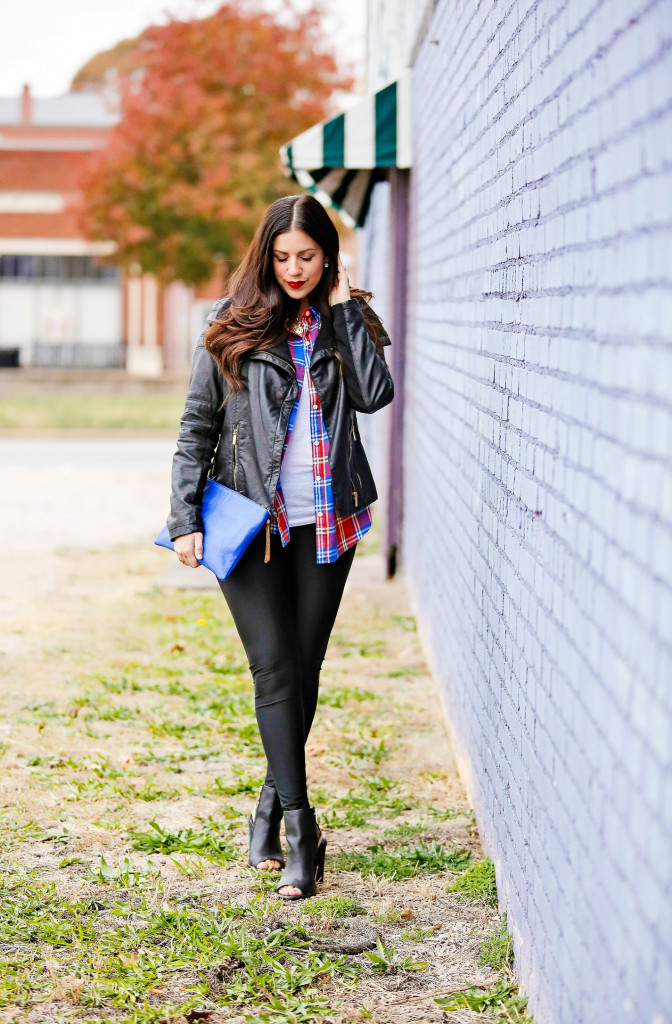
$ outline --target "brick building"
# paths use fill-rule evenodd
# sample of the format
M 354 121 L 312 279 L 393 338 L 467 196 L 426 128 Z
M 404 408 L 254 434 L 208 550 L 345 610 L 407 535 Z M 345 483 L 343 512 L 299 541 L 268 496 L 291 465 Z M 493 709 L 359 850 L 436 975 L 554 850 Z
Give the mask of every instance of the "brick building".
M 32 97 L 26 85 L 20 98 L 0 99 L 0 349 L 7 354 L 17 351 L 21 364 L 121 365 L 123 358 L 123 285 L 116 271 L 103 267 L 96 259 L 110 247 L 91 245 L 82 238 L 74 214 L 67 208 L 77 194 L 77 179 L 91 151 L 102 145 L 115 118 L 97 94 L 79 93 L 45 100 Z
M 118 116 L 101 93 L 77 92 L 51 98 L 34 98 L 26 85 L 21 97 L 0 98 L 0 361 L 43 366 L 125 366 L 131 374 L 156 375 L 164 369 L 190 364 L 192 342 L 211 300 L 178 283 L 164 289 L 149 275 L 124 275 L 97 258 L 112 251 L 110 245 L 86 241 L 70 206 L 76 197 L 80 175 L 93 150 L 103 145 Z
M 507 2 L 369 0 L 369 85 L 373 92 L 411 67 L 412 166 L 407 184 L 398 170 L 373 188 L 360 257 L 364 276 L 392 333 L 401 442 L 392 422 L 376 417 L 364 428 L 388 508 L 388 551 L 400 563 L 413 594 L 424 643 L 439 683 L 486 849 L 495 862 L 499 894 L 514 940 L 517 972 L 538 1024 L 669 1024 L 672 1020 L 672 279 L 672 21 L 668 0 L 514 0 Z M 406 229 L 406 269 L 397 240 Z

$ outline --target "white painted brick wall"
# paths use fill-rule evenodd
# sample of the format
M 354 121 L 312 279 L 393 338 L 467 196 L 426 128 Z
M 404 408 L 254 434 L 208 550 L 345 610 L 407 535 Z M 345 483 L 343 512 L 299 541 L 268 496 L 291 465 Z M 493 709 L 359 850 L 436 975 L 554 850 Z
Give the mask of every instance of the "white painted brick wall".
M 515 939 L 517 970 L 539 1024 L 671 1024 L 672 1011 L 672 1 L 656 0 L 440 0 L 415 64 L 411 306 L 406 389 L 404 571 L 412 589 L 426 643 L 453 720 L 485 842 L 496 863 L 499 893 Z

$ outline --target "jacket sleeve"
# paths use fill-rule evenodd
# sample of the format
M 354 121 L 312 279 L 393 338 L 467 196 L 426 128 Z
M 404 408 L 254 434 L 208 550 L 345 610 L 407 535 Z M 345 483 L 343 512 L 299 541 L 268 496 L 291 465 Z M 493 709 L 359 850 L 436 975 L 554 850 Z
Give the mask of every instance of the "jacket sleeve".
M 221 299 L 209 314 L 206 327 L 198 339 L 193 358 L 191 375 L 172 466 L 170 513 L 166 522 L 171 540 L 188 533 L 203 531 L 201 508 L 203 489 L 221 433 L 225 411 L 221 408 L 227 389 L 222 374 L 214 358 L 203 345 L 208 327 L 223 305 Z
M 358 300 L 354 297 L 332 306 L 334 333 L 337 349 L 342 357 L 344 379 L 350 405 L 358 412 L 372 413 L 390 403 L 394 396 L 394 385 L 384 355 L 378 352 L 375 342 L 367 333 L 363 312 Z M 385 333 L 382 340 L 383 346 L 391 343 Z

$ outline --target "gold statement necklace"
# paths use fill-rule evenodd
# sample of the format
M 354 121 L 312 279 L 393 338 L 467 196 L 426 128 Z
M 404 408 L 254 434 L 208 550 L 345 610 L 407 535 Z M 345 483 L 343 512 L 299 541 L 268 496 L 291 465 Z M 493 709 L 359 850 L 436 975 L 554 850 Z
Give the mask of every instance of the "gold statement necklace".
M 291 332 L 301 338 L 305 341 L 305 334 L 307 326 L 305 319 L 304 320 L 305 313 L 296 320 L 293 326 L 289 326 L 288 328 Z M 305 312 L 308 313 L 309 309 Z

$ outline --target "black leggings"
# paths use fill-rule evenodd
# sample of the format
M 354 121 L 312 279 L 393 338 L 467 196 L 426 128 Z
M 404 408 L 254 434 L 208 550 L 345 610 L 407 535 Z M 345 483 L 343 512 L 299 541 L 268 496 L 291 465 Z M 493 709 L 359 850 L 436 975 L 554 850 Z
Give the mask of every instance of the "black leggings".
M 315 524 L 291 527 L 291 541 L 283 549 L 279 535 L 271 533 L 271 561 L 264 564 L 265 529 L 256 537 L 230 576 L 220 584 L 245 650 L 254 681 L 256 717 L 268 764 L 266 783 L 276 786 L 284 810 L 308 807 L 304 746 L 316 711 L 320 671 L 355 551 L 355 545 L 330 564 L 316 564 Z

